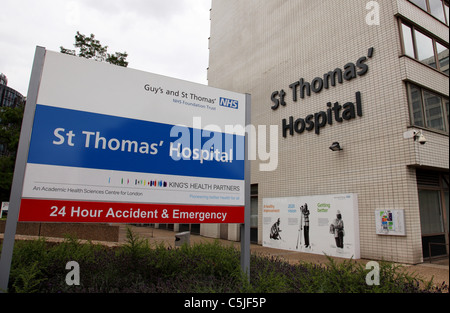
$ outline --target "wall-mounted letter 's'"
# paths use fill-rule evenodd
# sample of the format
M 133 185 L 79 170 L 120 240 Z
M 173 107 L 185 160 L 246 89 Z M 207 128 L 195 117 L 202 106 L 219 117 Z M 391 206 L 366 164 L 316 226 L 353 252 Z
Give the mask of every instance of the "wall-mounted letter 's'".
M 277 97 L 279 93 L 278 91 L 274 91 L 271 96 L 271 99 L 274 104 L 271 108 L 273 110 L 279 109 L 278 108 L 280 103 L 278 98 L 277 100 Z
M 271 99 L 274 104 L 271 108 L 274 110 L 278 109 L 279 105 L 286 106 L 285 98 L 286 94 L 284 90 L 279 91 L 281 92 L 275 91 L 273 92 L 271 96 Z M 277 98 L 279 95 L 279 99 Z

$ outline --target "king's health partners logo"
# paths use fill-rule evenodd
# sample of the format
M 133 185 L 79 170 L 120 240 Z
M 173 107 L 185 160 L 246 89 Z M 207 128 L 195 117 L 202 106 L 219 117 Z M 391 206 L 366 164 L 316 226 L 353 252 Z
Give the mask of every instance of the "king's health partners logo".
M 239 102 L 237 101 L 239 100 L 235 100 L 224 98 L 221 97 L 219 103 L 220 106 L 226 107 L 234 109 L 238 109 Z

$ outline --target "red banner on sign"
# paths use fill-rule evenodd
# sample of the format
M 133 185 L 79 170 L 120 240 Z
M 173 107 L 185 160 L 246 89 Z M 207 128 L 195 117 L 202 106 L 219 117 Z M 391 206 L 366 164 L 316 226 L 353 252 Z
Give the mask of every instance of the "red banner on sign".
M 34 199 L 22 199 L 20 208 L 19 221 L 26 222 L 69 222 L 92 223 L 205 223 L 244 223 L 244 206 L 211 206 L 189 205 L 150 204 L 134 203 L 96 202 Z

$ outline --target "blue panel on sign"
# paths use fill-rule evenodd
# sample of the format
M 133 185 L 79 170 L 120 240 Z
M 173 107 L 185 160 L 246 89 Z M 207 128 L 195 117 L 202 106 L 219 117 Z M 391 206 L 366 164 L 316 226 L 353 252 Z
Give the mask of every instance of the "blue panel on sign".
M 28 163 L 110 170 L 199 177 L 244 180 L 244 137 L 240 136 L 165 124 L 106 115 L 41 105 L 37 104 L 29 152 Z

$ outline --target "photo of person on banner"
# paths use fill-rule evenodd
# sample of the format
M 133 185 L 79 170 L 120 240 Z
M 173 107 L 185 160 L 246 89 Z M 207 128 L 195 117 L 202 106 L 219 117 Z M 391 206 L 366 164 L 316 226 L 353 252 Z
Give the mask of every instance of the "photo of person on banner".
M 306 248 L 310 247 L 309 234 L 309 224 L 310 226 L 309 219 L 310 211 L 309 211 L 307 203 L 306 203 L 300 207 L 300 213 L 301 215 L 299 228 L 298 233 L 297 244 L 296 249 L 298 249 L 299 243 L 300 241 L 300 245 L 302 244 L 301 239 L 301 233 L 303 229 L 304 242 L 305 248 Z
M 330 233 L 334 235 L 335 240 L 336 244 L 336 247 L 339 248 L 343 249 L 344 247 L 344 238 L 345 234 L 344 229 L 344 224 L 340 210 L 337 210 L 336 218 L 330 226 Z
M 281 231 L 279 227 L 280 223 L 280 218 L 278 218 L 277 222 L 273 224 L 273 226 L 271 228 L 270 235 L 270 239 L 277 240 L 281 240 L 281 236 L 280 233 Z

